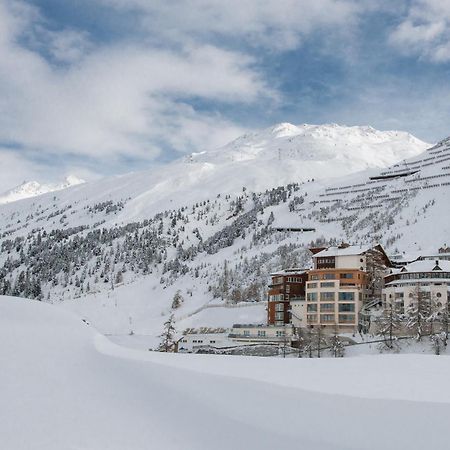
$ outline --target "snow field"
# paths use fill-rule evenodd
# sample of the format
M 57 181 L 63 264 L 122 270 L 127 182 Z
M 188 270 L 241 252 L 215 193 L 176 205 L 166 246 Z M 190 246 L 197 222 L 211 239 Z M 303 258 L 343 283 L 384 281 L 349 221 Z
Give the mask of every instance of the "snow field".
M 130 350 L 113 344 L 73 314 L 51 305 L 17 298 L 0 297 L 0 384 L 3 388 L 0 410 L 0 433 L 3 448 L 18 450 L 39 449 L 116 450 L 181 449 L 186 450 L 221 449 L 275 449 L 304 448 L 309 450 L 390 449 L 447 449 L 448 417 L 450 411 L 450 395 L 446 376 L 450 368 L 450 359 L 446 357 L 403 355 L 314 360 L 249 358 L 202 355 L 176 355 Z

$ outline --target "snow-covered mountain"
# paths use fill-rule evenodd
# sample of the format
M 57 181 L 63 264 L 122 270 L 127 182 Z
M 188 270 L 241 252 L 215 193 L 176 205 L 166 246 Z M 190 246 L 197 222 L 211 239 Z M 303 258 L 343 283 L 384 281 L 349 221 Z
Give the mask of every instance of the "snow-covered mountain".
M 305 160 L 270 158 L 264 148 L 254 159 L 222 161 L 218 151 L 191 157 L 190 161 L 179 161 L 161 169 L 115 177 L 76 186 L 53 193 L 0 206 L 0 293 L 37 297 L 58 303 L 87 317 L 104 333 L 140 336 L 144 346 L 152 346 L 166 316 L 174 311 L 179 329 L 195 325 L 227 326 L 235 322 L 262 322 L 265 315 L 264 304 L 257 302 L 266 298 L 267 276 L 271 271 L 290 266 L 306 266 L 311 262 L 306 247 L 312 243 L 335 243 L 343 240 L 353 243 L 382 242 L 390 253 L 433 251 L 446 242 L 450 231 L 448 211 L 448 191 L 450 184 L 450 141 L 444 141 L 412 158 L 401 161 L 410 150 L 416 155 L 421 144 L 403 134 L 398 152 L 392 149 L 396 132 L 385 143 L 390 150 L 386 151 L 380 141 L 372 149 L 399 161 L 385 169 L 373 168 L 337 178 L 323 179 L 304 168 Z M 367 133 L 369 142 L 382 132 L 360 127 L 349 131 L 348 148 L 355 158 L 364 146 L 361 136 Z M 341 175 L 341 167 L 334 159 L 322 156 L 323 174 Z M 315 230 L 309 233 L 293 233 L 276 229 L 302 225 Z M 177 290 L 183 295 L 182 305 L 174 307 L 172 301 Z M 343 127 L 329 126 L 330 133 L 344 133 Z M 310 131 L 326 135 L 322 126 Z M 323 154 L 330 155 L 330 147 L 324 144 Z M 341 160 L 346 152 L 340 150 Z
M 341 175 L 373 167 L 385 167 L 398 161 L 412 157 L 423 151 L 429 145 L 406 132 L 396 131 L 380 131 L 368 126 L 358 126 L 348 127 L 335 124 L 317 125 L 302 124 L 297 126 L 289 123 L 281 123 L 256 133 L 246 134 L 217 150 L 194 153 L 187 157 L 187 161 L 201 163 L 221 164 L 225 163 L 271 161 L 306 164 L 309 172 L 312 168 L 312 175 L 321 177 L 334 176 L 334 170 L 338 169 Z
M 85 181 L 73 175 L 68 175 L 62 183 L 42 184 L 36 181 L 25 182 L 7 191 L 0 195 L 0 204 L 10 203 L 27 198 L 33 197 L 47 193 L 61 190 L 73 186 L 85 183 Z

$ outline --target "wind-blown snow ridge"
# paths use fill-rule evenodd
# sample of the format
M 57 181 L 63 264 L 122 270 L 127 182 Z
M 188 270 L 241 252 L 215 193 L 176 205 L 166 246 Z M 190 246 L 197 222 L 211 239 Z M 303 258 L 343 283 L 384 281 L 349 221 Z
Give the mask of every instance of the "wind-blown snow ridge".
M 0 372 L 0 384 L 4 389 L 0 406 L 0 432 L 3 448 L 18 450 L 102 449 L 117 450 L 142 450 L 152 448 L 168 450 L 191 449 L 196 450 L 242 448 L 243 442 L 247 450 L 287 449 L 302 446 L 311 450 L 362 450 L 407 448 L 411 450 L 447 448 L 448 417 L 450 413 L 450 394 L 446 387 L 450 358 L 421 355 L 382 355 L 364 358 L 308 359 L 249 358 L 234 356 L 164 354 L 145 351 L 132 351 L 111 345 L 78 317 L 59 308 L 36 301 L 0 296 L 0 360 L 4 363 Z M 324 424 L 324 411 L 333 411 L 333 420 Z M 434 426 L 420 426 L 425 418 Z M 352 423 L 351 432 L 343 432 Z
M 0 196 L 0 204 L 4 204 L 13 202 L 27 198 L 38 196 L 47 193 L 62 190 L 74 186 L 85 183 L 85 180 L 79 178 L 73 175 L 68 175 L 62 183 L 42 184 L 36 181 L 25 182 L 18 186 L 7 191 Z

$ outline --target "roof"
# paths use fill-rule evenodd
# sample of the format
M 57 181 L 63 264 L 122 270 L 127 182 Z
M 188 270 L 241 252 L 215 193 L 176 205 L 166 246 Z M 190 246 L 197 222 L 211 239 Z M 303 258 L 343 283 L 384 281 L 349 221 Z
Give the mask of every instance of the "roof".
M 341 247 L 330 247 L 315 254 L 313 258 L 320 257 L 345 256 L 356 255 L 360 255 L 375 247 L 371 245 L 359 246 L 353 245 L 355 246 Z
M 416 261 L 405 266 L 399 272 L 426 272 L 439 271 L 450 272 L 450 261 L 446 260 L 419 260 L 421 261 Z
M 282 276 L 293 275 L 302 274 L 306 273 L 306 272 L 311 269 L 301 268 L 291 268 L 283 270 L 277 272 L 271 273 L 270 276 Z

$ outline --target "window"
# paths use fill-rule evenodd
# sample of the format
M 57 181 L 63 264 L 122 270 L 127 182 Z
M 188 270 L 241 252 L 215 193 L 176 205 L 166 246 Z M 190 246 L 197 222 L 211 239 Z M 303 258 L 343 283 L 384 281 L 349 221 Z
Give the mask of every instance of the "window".
M 260 330 L 258 330 L 258 337 L 265 337 L 266 335 L 266 331 Z
M 284 337 L 285 335 L 285 331 L 276 331 L 276 336 L 279 337 Z
M 317 312 L 317 304 L 308 304 L 307 307 L 307 311 L 310 312 Z
M 284 304 L 282 303 L 277 303 L 275 307 L 275 311 L 284 311 Z
M 335 317 L 334 314 L 322 314 L 321 317 L 321 322 L 333 322 L 335 321 Z
M 323 275 L 323 279 L 329 280 L 330 279 L 335 279 L 335 274 L 333 273 L 326 273 Z
M 339 322 L 342 323 L 354 323 L 355 319 L 355 315 L 353 314 L 339 314 Z
M 244 336 L 250 336 L 250 331 L 248 330 L 244 330 L 243 333 Z
M 351 279 L 353 278 L 353 274 L 351 273 L 341 273 L 340 276 L 341 279 Z
M 323 301 L 334 301 L 335 299 L 335 293 L 333 292 L 321 292 L 320 295 L 320 300 Z
M 308 314 L 307 317 L 307 321 L 308 323 L 317 322 L 317 315 L 315 314 Z
M 320 304 L 320 311 L 323 312 L 334 312 L 335 308 L 335 307 L 334 303 L 324 303 Z M 314 306 L 316 306 L 315 304 Z
M 321 288 L 333 288 L 334 286 L 334 282 L 322 282 L 320 285 Z
M 318 280 L 319 278 L 319 276 L 317 275 L 310 275 L 310 279 L 313 280 Z
M 311 293 L 308 293 L 307 296 L 307 301 L 317 301 L 317 293 L 315 292 Z
M 286 285 L 286 293 L 290 293 L 290 285 Z
M 353 303 L 349 303 L 351 304 L 339 304 L 339 312 L 355 312 L 355 304 Z
M 283 320 L 284 318 L 284 312 L 276 312 L 275 318 L 277 319 L 275 320 Z
M 317 288 L 317 283 L 308 283 L 308 287 L 309 289 L 313 289 Z
M 339 292 L 339 301 L 354 301 L 354 293 L 352 292 Z

